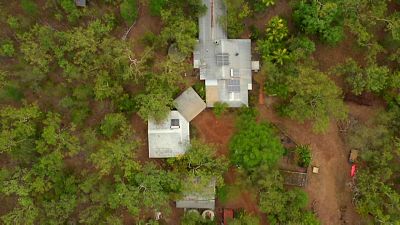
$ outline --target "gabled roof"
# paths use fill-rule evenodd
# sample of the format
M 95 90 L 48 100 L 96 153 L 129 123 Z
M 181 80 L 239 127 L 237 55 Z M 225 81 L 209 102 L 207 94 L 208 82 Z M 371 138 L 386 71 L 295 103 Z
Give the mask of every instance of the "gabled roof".
M 206 104 L 196 92 L 193 88 L 190 87 L 185 91 L 177 98 L 174 101 L 175 106 L 176 108 L 187 121 L 189 122 L 194 118 L 206 108 Z
M 177 111 L 171 111 L 167 119 L 159 123 L 153 120 L 148 120 L 148 134 L 149 154 L 149 158 L 163 158 L 176 157 L 185 153 L 188 146 L 190 142 L 189 127 L 189 122 Z

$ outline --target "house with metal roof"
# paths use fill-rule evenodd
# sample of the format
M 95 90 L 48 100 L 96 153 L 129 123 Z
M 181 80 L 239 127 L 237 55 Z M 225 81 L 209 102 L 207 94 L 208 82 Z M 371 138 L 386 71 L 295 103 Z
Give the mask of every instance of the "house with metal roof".
M 190 126 L 189 122 L 206 108 L 206 104 L 194 90 L 193 88 L 189 88 L 180 95 L 174 102 L 177 110 L 171 111 L 166 119 L 160 122 L 150 119 L 148 121 L 148 136 L 149 158 L 165 158 L 176 157 L 185 153 L 190 143 Z
M 248 106 L 248 91 L 252 89 L 252 70 L 256 72 L 259 68 L 259 62 L 251 60 L 251 39 L 227 39 L 226 27 L 223 27 L 219 21 L 222 16 L 226 15 L 226 8 L 221 0 L 202 0 L 208 9 L 204 15 L 199 18 L 199 39 L 194 52 L 194 68 L 200 69 L 200 80 L 205 80 L 206 94 L 206 101 L 207 107 L 213 107 L 215 102 L 225 102 L 231 107 L 239 107 L 243 105 Z

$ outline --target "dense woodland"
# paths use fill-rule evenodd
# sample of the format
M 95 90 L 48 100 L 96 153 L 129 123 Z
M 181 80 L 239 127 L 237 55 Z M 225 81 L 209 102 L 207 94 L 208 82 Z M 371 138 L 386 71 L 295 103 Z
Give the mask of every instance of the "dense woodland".
M 104 0 L 90 1 L 87 7 L 77 7 L 74 0 L 28 0 L 8 1 L 0 0 L 0 203 L 1 224 L 125 224 L 167 224 L 162 221 L 154 221 L 154 212 L 161 211 L 166 219 L 174 209 L 173 201 L 180 198 L 186 190 L 201 189 L 184 180 L 200 176 L 206 182 L 216 177 L 218 196 L 222 198 L 224 191 L 224 173 L 231 167 L 238 167 L 242 185 L 254 187 L 260 211 L 266 215 L 269 224 L 320 224 L 318 216 L 311 211 L 307 193 L 299 188 L 286 188 L 277 166 L 286 151 L 279 138 L 277 130 L 269 121 L 259 121 L 254 99 L 248 108 L 229 110 L 221 103 L 213 109 L 217 118 L 230 112 L 236 116 L 236 131 L 229 144 L 230 156 L 226 157 L 216 154 L 216 145 L 194 137 L 187 153 L 182 157 L 166 160 L 139 160 L 137 150 L 147 142 L 135 132 L 135 124 L 131 122 L 132 115 L 137 115 L 146 122 L 149 117 L 161 122 L 173 107 L 173 99 L 186 87 L 193 85 L 185 77 L 192 72 L 191 55 L 195 46 L 198 32 L 198 18 L 206 9 L 199 0 Z M 365 224 L 400 224 L 400 20 L 400 1 L 378 0 L 295 0 L 290 2 L 291 15 L 277 15 L 268 20 L 263 30 L 248 24 L 254 16 L 274 8 L 279 0 L 224 0 L 228 14 L 218 22 L 226 24 L 229 38 L 242 38 L 247 31 L 253 43 L 253 55 L 260 60 L 265 94 L 279 99 L 273 108 L 279 115 L 302 123 L 311 121 L 313 131 L 322 135 L 328 130 L 331 121 L 349 124 L 344 143 L 349 147 L 360 150 L 360 158 L 353 188 L 354 203 Z M 360 57 L 347 59 L 326 71 L 320 71 L 314 53 L 317 43 L 333 48 L 348 39 L 353 40 L 354 50 Z M 384 110 L 367 123 L 353 122 L 344 101 L 346 95 L 365 103 L 369 95 L 380 101 Z M 159 20 L 162 25 L 159 33 L 146 32 L 140 39 L 141 51 L 134 51 L 134 43 L 125 33 L 131 25 L 135 25 L 143 7 L 148 8 L 151 15 Z M 241 225 L 260 224 L 260 218 L 248 212 L 244 212 L 230 224 Z M 302 167 L 309 167 L 312 150 L 306 144 L 296 147 Z M 217 224 L 204 220 L 196 214 L 187 213 L 180 220 L 183 225 Z M 204 96 L 204 87 L 199 80 L 194 86 L 200 96 Z M 177 48 L 177 55 L 167 54 L 171 44 Z

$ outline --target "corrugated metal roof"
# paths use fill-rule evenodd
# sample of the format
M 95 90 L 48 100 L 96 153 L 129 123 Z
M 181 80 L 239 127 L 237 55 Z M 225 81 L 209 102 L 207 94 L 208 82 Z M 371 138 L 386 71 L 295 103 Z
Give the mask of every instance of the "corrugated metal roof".
M 251 39 L 228 39 L 225 30 L 220 23 L 214 21 L 219 21 L 220 17 L 226 15 L 226 10 L 223 4 L 222 0 L 203 0 L 203 2 L 208 8 L 207 12 L 199 18 L 199 41 L 195 53 L 196 64 L 200 69 L 200 80 L 217 80 L 219 89 L 217 102 L 225 102 L 231 107 L 239 107 L 243 105 L 248 105 L 248 88 L 252 83 Z M 227 86 L 225 81 L 233 78 L 240 78 L 240 85 L 235 87 Z M 207 106 L 214 105 L 209 102 L 215 100 L 215 96 L 212 96 L 212 100 L 206 96 Z M 206 84 L 206 89 L 210 88 Z M 236 94 L 232 95 L 233 91 Z

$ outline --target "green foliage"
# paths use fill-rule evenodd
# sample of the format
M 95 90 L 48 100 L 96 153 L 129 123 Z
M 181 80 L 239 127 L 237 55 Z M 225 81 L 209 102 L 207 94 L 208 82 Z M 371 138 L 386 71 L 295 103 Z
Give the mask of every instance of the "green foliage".
M 197 42 L 196 40 L 197 29 L 196 24 L 193 20 L 189 20 L 185 17 L 183 13 L 181 12 L 174 13 L 173 11 L 162 11 L 161 18 L 164 23 L 164 27 L 161 33 L 161 38 L 166 42 L 164 43 L 171 42 L 175 42 L 179 51 L 186 56 L 192 53 Z M 181 32 L 175 32 L 178 27 Z
M 343 19 L 342 8 L 337 3 L 328 1 L 324 3 L 314 0 L 309 1 L 301 0 L 295 5 L 293 14 L 293 18 L 296 24 L 307 34 L 316 34 L 320 36 L 320 38 L 330 44 L 335 44 L 339 42 L 344 38 L 343 23 Z
M 119 113 L 110 113 L 112 114 L 107 114 L 102 122 L 100 129 L 102 134 L 109 138 L 119 129 L 120 129 L 122 125 L 126 125 L 127 124 L 127 120 L 123 114 Z
M 185 213 L 181 220 L 181 225 L 214 225 L 217 223 L 214 221 L 212 221 L 204 219 L 203 218 L 199 213 L 189 211 Z
M 202 82 L 197 82 L 193 87 L 193 88 L 202 99 L 205 100 L 206 94 L 205 88 L 205 84 Z
M 299 158 L 298 161 L 299 166 L 304 167 L 308 167 L 310 164 L 312 160 L 312 156 L 310 147 L 307 145 L 297 145 L 295 151 Z
M 227 169 L 227 163 L 226 159 L 222 156 L 217 156 L 215 146 L 209 145 L 198 140 L 192 140 L 191 144 L 185 154 L 180 156 L 176 158 L 171 158 L 166 161 L 174 168 L 175 172 L 176 171 L 187 179 L 196 179 L 200 177 L 202 181 L 207 184 L 209 183 L 211 179 L 216 179 L 218 184 L 223 184 L 223 179 L 222 175 Z
M 221 17 L 219 23 L 224 27 L 227 29 L 228 37 L 231 38 L 235 38 L 239 37 L 244 30 L 244 25 L 243 20 L 247 17 L 251 15 L 251 10 L 248 2 L 244 0 L 224 0 L 224 3 L 227 9 L 227 15 L 223 17 Z
M 36 3 L 32 0 L 21 0 L 20 3 L 23 10 L 23 11 L 29 15 L 35 16 L 38 12 L 38 7 Z
M 275 5 L 275 0 L 253 0 L 252 2 L 253 6 L 251 7 L 253 7 L 255 12 L 261 12 L 265 11 L 268 7 Z
M 238 130 L 230 141 L 229 147 L 231 154 L 231 159 L 233 163 L 242 167 L 246 170 L 251 171 L 262 165 L 266 165 L 271 167 L 275 166 L 278 160 L 282 157 L 284 150 L 279 138 L 270 124 L 266 123 L 257 123 L 254 118 L 246 116 L 239 119 L 238 126 Z
M 354 94 L 359 95 L 366 91 L 366 92 L 370 92 L 379 93 L 388 88 L 392 85 L 396 83 L 395 80 L 397 77 L 395 73 L 392 77 L 389 68 L 385 66 L 378 66 L 376 63 L 368 65 L 366 68 L 362 68 L 352 59 L 348 59 L 344 64 L 337 66 L 334 70 L 334 72 L 340 75 L 345 76 L 346 83 L 350 86 L 351 90 Z
M 20 88 L 10 84 L 11 85 L 5 85 L 5 86 L 2 91 L 3 92 L 2 94 L 0 90 L 1 97 L 5 100 L 10 100 L 14 101 L 19 102 L 24 98 L 24 94 L 22 92 Z
M 38 106 L 34 105 L 28 106 L 28 105 L 18 109 L 10 106 L 2 108 L 0 112 L 1 127 L 0 142 L 0 152 L 12 152 L 24 147 L 26 145 L 32 145 L 32 139 L 36 134 L 36 123 L 38 118 L 39 120 L 41 113 Z
M 164 8 L 167 3 L 167 0 L 150 0 L 149 2 L 149 6 L 150 14 L 153 16 L 161 16 L 161 12 L 163 8 Z
M 127 23 L 131 24 L 137 19 L 138 13 L 137 1 L 135 0 L 123 0 L 121 4 L 120 5 L 120 12 L 122 17 Z
M 299 67 L 298 70 L 299 73 L 297 77 L 290 77 L 288 81 L 288 87 L 289 97 L 284 105 L 281 106 L 281 111 L 284 115 L 288 115 L 290 118 L 298 120 L 302 122 L 309 120 L 313 121 L 313 129 L 317 132 L 322 132 L 326 131 L 329 125 L 330 118 L 343 119 L 347 117 L 347 110 L 341 98 L 341 92 L 334 82 L 330 80 L 328 76 L 321 72 L 309 67 Z
M 391 111 L 378 113 L 376 119 L 366 124 L 359 124 L 351 129 L 348 138 L 347 142 L 350 148 L 355 148 L 360 150 L 360 157 L 362 162 L 359 165 L 355 183 L 354 196 L 358 212 L 367 218 L 372 216 L 375 223 L 385 223 L 390 224 L 400 220 L 398 212 L 400 205 L 400 194 L 396 186 L 395 176 L 399 173 L 399 169 L 395 163 L 400 154 L 399 149 L 399 143 L 397 138 L 399 126 L 398 121 L 398 111 Z
M 5 56 L 10 57 L 14 56 L 15 52 L 14 46 L 12 42 L 8 40 L 8 41 L 3 42 L 0 47 L 0 56 Z
M 260 220 L 257 216 L 245 213 L 240 213 L 237 217 L 236 215 L 234 219 L 229 221 L 229 224 L 234 225 L 258 225 L 260 224 Z
M 120 128 L 120 135 L 112 140 L 108 140 L 100 141 L 100 145 L 98 150 L 94 152 L 90 155 L 90 160 L 99 171 L 99 175 L 106 175 L 110 174 L 113 170 L 122 171 L 126 174 L 129 174 L 131 170 L 137 168 L 138 164 L 135 160 L 135 151 L 139 146 L 138 142 L 134 139 L 132 130 L 127 124 L 123 124 Z
M 65 12 L 67 14 L 67 18 L 69 22 L 77 22 L 77 21 L 82 15 L 81 11 L 79 10 L 75 4 L 75 2 L 70 0 L 59 0 L 59 3 L 61 7 Z
M 290 59 L 288 50 L 285 45 L 285 41 L 287 40 L 288 34 L 288 29 L 286 21 L 281 18 L 276 16 L 271 19 L 268 23 L 265 30 L 266 34 L 265 38 L 257 42 L 257 49 L 261 54 L 264 61 L 270 61 L 282 65 L 286 60 Z
M 228 110 L 226 109 L 230 106 L 225 102 L 215 102 L 214 104 L 213 111 L 216 117 L 219 118 Z
M 260 189 L 259 204 L 260 210 L 268 215 L 268 222 L 271 224 L 291 224 L 318 225 L 320 224 L 315 215 L 306 210 L 308 203 L 308 198 L 306 193 L 300 189 L 285 190 L 283 184 L 283 179 L 278 170 L 269 168 L 264 166 L 259 168 L 251 175 L 251 179 Z

